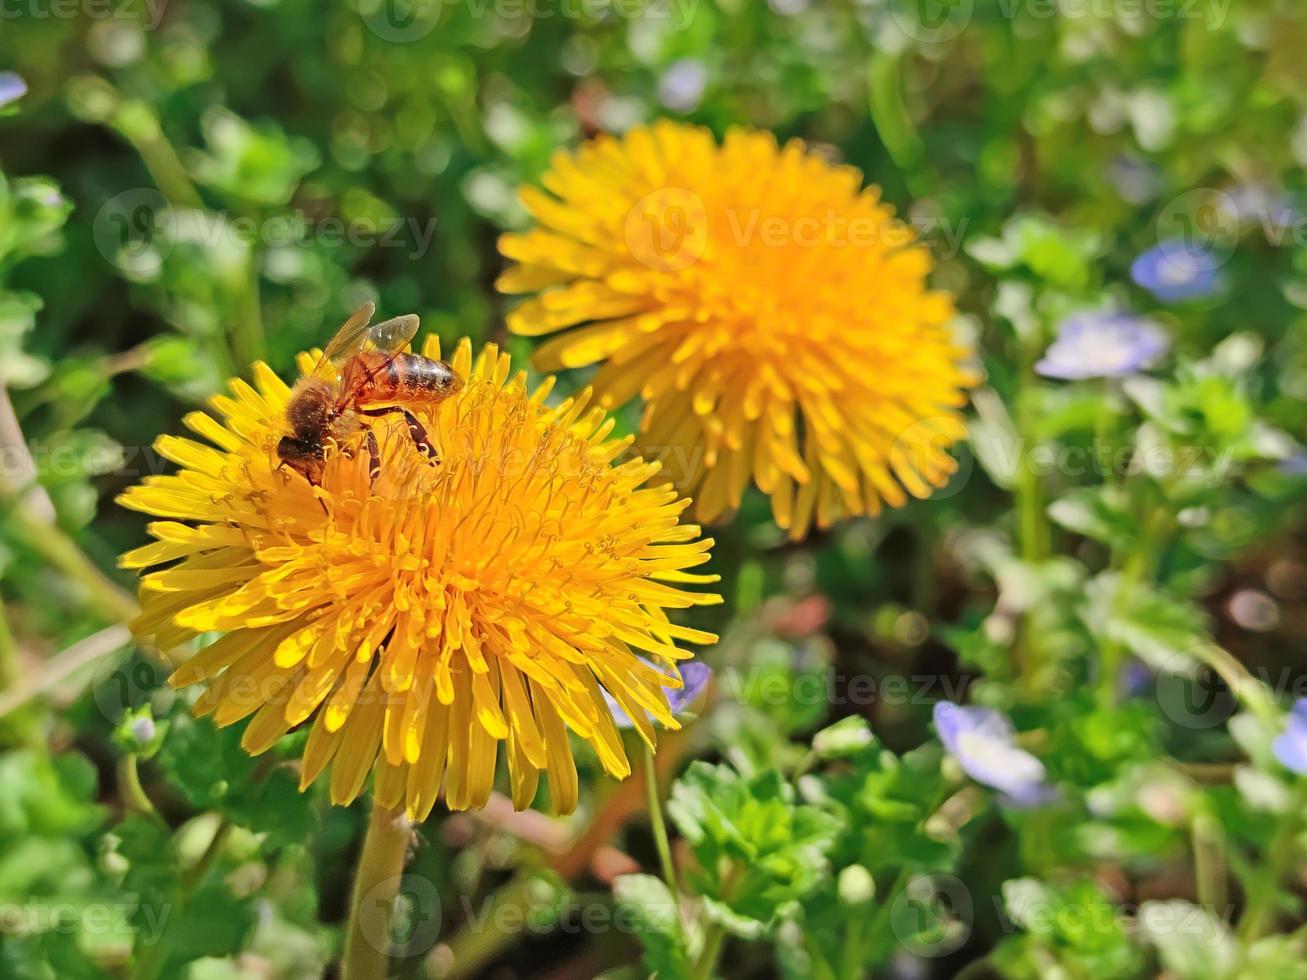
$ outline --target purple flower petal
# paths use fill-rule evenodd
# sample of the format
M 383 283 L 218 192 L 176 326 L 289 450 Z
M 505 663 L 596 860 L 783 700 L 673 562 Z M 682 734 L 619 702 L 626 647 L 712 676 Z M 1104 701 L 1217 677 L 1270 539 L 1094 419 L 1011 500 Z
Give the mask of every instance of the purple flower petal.
M 1151 292 L 1162 302 L 1174 302 L 1210 296 L 1222 288 L 1222 280 L 1219 274 L 1219 261 L 1208 248 L 1192 244 L 1180 239 L 1170 239 L 1140 254 L 1132 263 L 1131 276 L 1136 283 Z
M 1301 220 L 1302 215 L 1296 208 L 1292 197 L 1276 188 L 1262 184 L 1245 184 L 1229 188 L 1225 191 L 1222 199 L 1242 226 L 1259 228 L 1263 233 L 1281 231 L 1290 228 Z
M 1275 739 L 1272 745 L 1272 751 L 1281 764 L 1298 775 L 1307 775 L 1307 698 L 1297 700 L 1290 712 L 1284 732 Z
M 713 671 L 701 661 L 695 660 L 684 665 L 680 670 L 683 686 L 679 689 L 667 689 L 667 696 L 672 714 L 677 715 L 695 702 L 710 680 Z
M 700 105 L 708 77 L 706 68 L 701 61 L 693 59 L 680 59 L 670 64 L 659 79 L 657 88 L 659 100 L 664 107 L 675 112 L 686 113 L 694 111 Z
M 1045 768 L 1039 760 L 1016 745 L 1014 731 L 1008 719 L 998 711 L 976 706 L 963 707 L 949 702 L 936 702 L 933 711 L 934 724 L 945 747 L 972 779 L 1000 791 L 1008 801 L 1017 806 L 1036 806 L 1048 801 L 1053 790 L 1047 785 Z
M 694 704 L 711 679 L 713 670 L 699 660 L 693 660 L 679 667 L 683 686 L 676 688 L 668 687 L 664 689 L 672 716 L 678 716 Z M 605 689 L 604 696 L 611 714 L 617 727 L 623 729 L 633 728 L 634 724 L 620 703 Z
M 1037 372 L 1046 377 L 1070 380 L 1105 377 L 1122 377 L 1137 373 L 1150 365 L 1169 350 L 1170 339 L 1158 325 L 1147 319 L 1119 312 L 1087 311 L 1069 316 L 1060 323 L 1058 337 L 1035 366 Z
M 28 91 L 27 84 L 21 76 L 11 71 L 0 71 L 0 108 L 5 106 L 23 97 Z
M 1127 156 L 1118 156 L 1109 164 L 1107 173 L 1109 180 L 1122 198 L 1129 203 L 1139 205 L 1156 196 L 1162 185 L 1162 177 L 1157 167 L 1145 161 Z

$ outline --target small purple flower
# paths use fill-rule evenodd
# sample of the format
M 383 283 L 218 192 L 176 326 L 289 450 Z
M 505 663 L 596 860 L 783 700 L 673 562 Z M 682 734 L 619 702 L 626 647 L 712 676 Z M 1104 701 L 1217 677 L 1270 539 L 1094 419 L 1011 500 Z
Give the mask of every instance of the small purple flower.
M 27 84 L 22 77 L 12 71 L 0 71 L 0 109 L 24 96 L 28 90 Z
M 1220 262 L 1210 249 L 1177 238 L 1167 240 L 1140 254 L 1132 263 L 1131 276 L 1135 283 L 1153 293 L 1156 298 L 1164 302 L 1174 302 L 1210 296 L 1222 288 L 1222 279 L 1219 273 Z
M 1059 326 L 1058 337 L 1035 367 L 1036 372 L 1046 377 L 1073 380 L 1107 377 L 1121 377 L 1134 374 L 1149 366 L 1169 349 L 1170 343 L 1164 331 L 1150 320 L 1120 312 L 1088 311 L 1067 316 Z
M 658 98 L 664 107 L 674 112 L 687 113 L 694 111 L 700 104 L 708 78 L 706 67 L 699 60 L 686 58 L 675 61 L 669 65 L 659 78 L 657 86 Z
M 154 739 L 156 732 L 156 727 L 153 719 L 147 716 L 141 716 L 133 719 L 130 725 L 131 734 L 140 745 L 146 745 Z
M 1307 697 L 1297 700 L 1290 711 L 1284 732 L 1275 739 L 1272 745 L 1273 753 L 1282 765 L 1299 775 L 1307 775 Z
M 665 692 L 672 716 L 679 715 L 693 704 L 706 687 L 712 675 L 712 670 L 705 664 L 695 659 L 679 667 L 683 685 L 679 688 L 666 688 Z M 617 701 L 605 690 L 604 695 L 611 713 L 618 728 L 630 728 L 634 727 L 629 716 Z
M 1142 204 L 1155 197 L 1162 185 L 1161 172 L 1152 164 L 1136 158 L 1122 155 L 1115 158 L 1108 166 L 1108 179 L 1123 200 L 1136 205 Z
M 1126 697 L 1137 697 L 1145 693 L 1153 681 L 1154 674 L 1143 661 L 1133 658 L 1121 668 L 1118 684 Z
M 1307 450 L 1299 450 L 1287 458 L 1279 462 L 1277 468 L 1281 474 L 1291 477 L 1307 477 Z
M 934 724 L 946 749 L 973 780 L 998 790 L 1014 805 L 1021 807 L 1036 806 L 1049 801 L 1054 792 L 1046 780 L 1046 769 L 1038 759 L 1015 745 L 1015 732 L 1009 720 L 998 711 L 978 706 L 963 707 L 949 702 L 936 702 L 933 712 Z
M 1293 199 L 1287 194 L 1265 184 L 1245 184 L 1233 187 L 1224 192 L 1223 203 L 1242 226 L 1259 228 L 1268 235 L 1293 227 L 1303 217 L 1295 207 Z

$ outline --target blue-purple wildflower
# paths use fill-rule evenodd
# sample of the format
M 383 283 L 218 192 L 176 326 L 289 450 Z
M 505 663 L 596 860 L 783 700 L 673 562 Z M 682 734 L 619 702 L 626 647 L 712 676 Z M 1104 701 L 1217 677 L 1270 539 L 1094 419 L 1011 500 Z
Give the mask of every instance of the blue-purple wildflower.
M 679 667 L 683 685 L 679 688 L 665 688 L 671 714 L 677 716 L 692 706 L 706 687 L 712 676 L 712 670 L 705 664 L 697 660 L 693 660 Z M 605 691 L 605 696 L 617 727 L 625 729 L 634 727 L 632 721 L 620 704 Z
M 1000 791 L 1009 802 L 1020 807 L 1035 806 L 1049 801 L 1054 792 L 1046 780 L 1046 769 L 1038 759 L 1016 745 L 1014 729 L 1006 716 L 995 710 L 977 706 L 959 706 L 950 702 L 936 702 L 933 713 L 934 724 L 947 751 L 973 780 Z
M 1210 248 L 1190 243 L 1178 238 L 1165 241 L 1142 253 L 1132 263 L 1131 276 L 1135 283 L 1151 292 L 1158 299 L 1164 302 L 1174 302 L 1208 297 L 1219 291 L 1223 284 L 1219 270 L 1220 260 Z
M 1272 751 L 1280 763 L 1298 775 L 1307 775 L 1307 697 L 1297 700 L 1290 711 L 1284 732 L 1275 739 L 1272 745 Z
M 25 80 L 16 73 L 9 71 L 0 71 L 0 109 L 24 96 L 28 90 Z
M 1160 326 L 1147 319 L 1122 312 L 1088 311 L 1067 316 L 1060 325 L 1057 338 L 1035 366 L 1036 372 L 1046 377 L 1070 380 L 1128 376 L 1144 370 L 1168 351 L 1171 342 Z

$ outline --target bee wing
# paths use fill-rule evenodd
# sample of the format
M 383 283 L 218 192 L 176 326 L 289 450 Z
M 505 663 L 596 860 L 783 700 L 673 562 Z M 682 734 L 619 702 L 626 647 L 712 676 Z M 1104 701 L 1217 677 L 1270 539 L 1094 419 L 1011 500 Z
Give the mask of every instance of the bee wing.
M 369 301 L 356 310 L 337 332 L 325 348 L 312 373 L 318 375 L 327 364 L 338 365 L 363 349 L 367 342 L 370 330 L 369 324 L 375 312 L 375 304 Z
M 419 316 L 412 314 L 407 314 L 387 320 L 368 328 L 365 339 L 365 348 L 386 354 L 393 354 L 406 347 L 416 334 L 420 324 Z

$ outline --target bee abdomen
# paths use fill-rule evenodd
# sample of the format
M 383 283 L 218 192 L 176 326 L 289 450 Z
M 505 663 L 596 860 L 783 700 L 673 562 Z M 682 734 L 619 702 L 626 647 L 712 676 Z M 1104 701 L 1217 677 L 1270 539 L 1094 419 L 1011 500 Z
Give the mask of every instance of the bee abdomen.
M 418 355 L 402 353 L 394 356 L 388 367 L 386 380 L 395 393 L 412 400 L 440 400 L 457 391 L 459 380 L 447 363 Z

